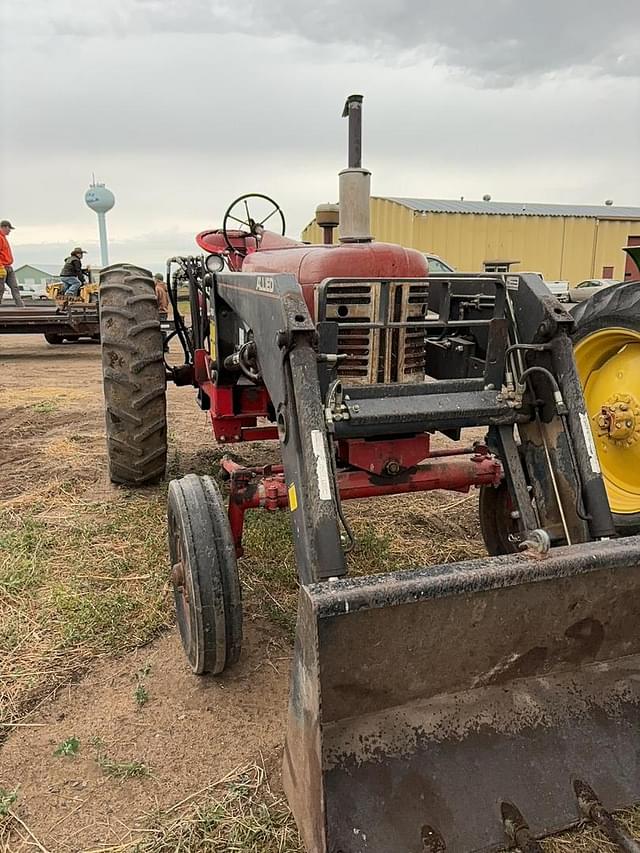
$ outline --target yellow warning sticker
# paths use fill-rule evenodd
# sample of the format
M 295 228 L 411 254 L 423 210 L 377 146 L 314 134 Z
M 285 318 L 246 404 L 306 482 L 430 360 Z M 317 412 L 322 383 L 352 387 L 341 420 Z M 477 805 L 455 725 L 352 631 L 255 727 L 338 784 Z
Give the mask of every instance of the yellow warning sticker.
M 210 320 L 210 356 L 213 361 L 217 361 L 216 329 L 216 326 L 214 322 Z
M 292 512 L 296 510 L 298 506 L 296 488 L 294 482 L 289 486 L 288 491 L 289 507 Z

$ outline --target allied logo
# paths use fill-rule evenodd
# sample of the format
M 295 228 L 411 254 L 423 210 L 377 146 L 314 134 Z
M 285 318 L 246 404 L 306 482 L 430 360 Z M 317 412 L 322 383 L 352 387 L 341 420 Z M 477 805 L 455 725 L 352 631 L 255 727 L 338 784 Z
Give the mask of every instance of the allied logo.
M 273 277 L 263 276 L 257 276 L 256 283 L 256 290 L 267 293 L 273 293 L 275 289 L 275 286 Z

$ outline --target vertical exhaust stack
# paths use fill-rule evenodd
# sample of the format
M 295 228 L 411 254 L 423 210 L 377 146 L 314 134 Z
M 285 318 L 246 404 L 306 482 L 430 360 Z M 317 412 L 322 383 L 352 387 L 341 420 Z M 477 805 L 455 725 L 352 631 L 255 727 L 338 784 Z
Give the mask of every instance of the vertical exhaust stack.
M 349 151 L 348 168 L 339 173 L 339 195 L 340 215 L 339 236 L 340 242 L 371 242 L 373 238 L 370 233 L 370 172 L 362 167 L 362 95 L 350 95 L 346 101 L 342 115 L 349 120 Z

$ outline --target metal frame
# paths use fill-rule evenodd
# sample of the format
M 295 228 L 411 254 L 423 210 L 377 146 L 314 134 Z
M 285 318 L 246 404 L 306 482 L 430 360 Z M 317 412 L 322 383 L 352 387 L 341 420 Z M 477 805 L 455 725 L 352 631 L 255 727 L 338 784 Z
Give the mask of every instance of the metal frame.
M 291 504 L 300 577 L 304 581 L 345 575 L 340 500 L 352 496 L 348 475 L 369 478 L 358 494 L 376 495 L 434 488 L 467 489 L 485 482 L 482 466 L 468 465 L 463 483 L 459 461 L 441 463 L 437 478 L 415 468 L 418 462 L 429 464 L 429 450 L 411 465 L 401 462 L 417 437 L 437 431 L 458 439 L 461 428 L 487 426 L 489 451 L 507 482 L 523 542 L 531 542 L 544 529 L 551 545 L 613 536 L 613 526 L 601 478 L 593 466 L 592 450 L 584 425 L 584 407 L 568 334 L 573 320 L 535 276 L 445 275 L 402 281 L 383 279 L 328 278 L 318 287 L 316 297 L 317 323 L 312 319 L 298 282 L 291 275 L 205 274 L 201 259 L 183 259 L 196 320 L 188 340 L 191 362 L 178 377 L 198 387 L 198 402 L 209 412 L 216 440 L 223 443 L 280 438 L 284 467 L 274 482 L 259 484 L 258 489 L 277 488 L 279 508 Z M 372 362 L 393 336 L 418 332 L 423 338 L 426 370 L 439 375 L 404 382 L 351 384 L 341 372 L 340 333 L 362 328 L 379 336 Z M 240 511 L 261 504 L 232 478 L 230 509 L 238 553 L 242 551 Z M 371 297 L 364 311 L 340 317 L 332 296 L 366 286 Z M 411 316 L 405 305 L 410 291 L 423 299 Z M 442 369 L 454 361 L 453 377 L 441 377 Z M 441 351 L 464 349 L 457 363 L 455 351 L 441 359 Z M 360 454 L 349 451 L 354 442 L 360 442 Z

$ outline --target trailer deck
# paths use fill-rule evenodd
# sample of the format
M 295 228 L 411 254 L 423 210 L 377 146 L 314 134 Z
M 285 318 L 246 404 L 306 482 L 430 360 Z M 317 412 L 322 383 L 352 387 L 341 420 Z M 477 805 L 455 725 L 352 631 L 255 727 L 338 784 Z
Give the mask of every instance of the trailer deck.
M 69 306 L 65 310 L 52 304 L 44 306 L 17 307 L 13 306 L 0 306 L 0 334 L 50 334 L 59 335 L 63 337 L 72 336 L 92 337 L 97 339 L 99 335 L 99 318 L 97 304 L 85 304 Z

